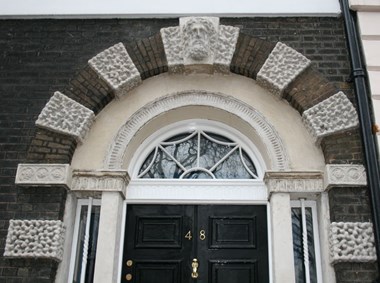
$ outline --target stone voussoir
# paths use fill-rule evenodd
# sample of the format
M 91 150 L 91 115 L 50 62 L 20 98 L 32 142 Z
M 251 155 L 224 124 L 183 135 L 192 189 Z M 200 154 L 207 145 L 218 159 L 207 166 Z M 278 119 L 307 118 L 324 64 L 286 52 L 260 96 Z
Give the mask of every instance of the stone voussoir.
M 358 127 L 359 123 L 356 110 L 351 102 L 344 93 L 341 91 L 303 112 L 302 119 L 304 124 L 317 143 L 320 143 L 323 137 L 350 130 Z
M 92 125 L 95 118 L 94 112 L 72 99 L 57 91 L 50 99 L 41 112 L 36 122 L 37 126 L 59 133 L 65 134 L 73 137 L 81 143 Z
M 129 55 L 125 47 L 122 43 L 118 43 L 103 51 L 88 61 L 89 65 L 108 83 L 115 92 L 116 96 L 120 96 L 131 90 L 137 86 L 141 83 L 141 79 L 140 74 Z
M 300 53 L 286 45 L 284 43 L 278 42 L 267 59 L 257 75 L 257 82 L 262 86 L 278 96 L 282 96 L 285 89 L 293 80 L 311 64 L 311 61 L 304 56 Z

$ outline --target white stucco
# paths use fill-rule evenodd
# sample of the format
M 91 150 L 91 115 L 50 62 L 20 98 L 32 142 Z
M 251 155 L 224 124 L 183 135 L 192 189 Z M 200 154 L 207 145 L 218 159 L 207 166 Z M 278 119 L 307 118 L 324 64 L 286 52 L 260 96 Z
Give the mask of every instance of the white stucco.
M 315 145 L 310 135 L 306 130 L 302 123 L 300 114 L 293 109 L 287 102 L 276 97 L 256 84 L 254 80 L 232 74 L 227 76 L 221 75 L 174 75 L 164 74 L 147 80 L 140 86 L 119 100 L 114 100 L 97 116 L 94 124 L 82 145 L 78 146 L 72 161 L 72 168 L 77 169 L 98 169 L 104 167 L 104 160 L 108 153 L 110 144 L 119 130 L 131 115 L 149 103 L 163 96 L 185 90 L 203 90 L 225 94 L 240 100 L 259 111 L 277 131 L 287 150 L 290 160 L 291 169 L 298 170 L 324 170 L 324 160 L 320 148 Z M 265 148 L 255 136 L 253 131 L 239 117 L 235 117 L 220 110 L 216 111 L 211 108 L 191 107 L 186 111 L 186 107 L 172 112 L 164 113 L 142 128 L 136 135 L 128 149 L 127 159 L 123 167 L 127 168 L 131 157 L 141 143 L 158 128 L 176 122 L 187 119 L 209 119 L 219 121 L 236 128 L 251 139 L 255 143 L 259 150 Z M 266 168 L 271 169 L 269 163 Z
M 195 15 L 193 14 L 228 16 L 239 16 L 268 15 L 272 16 L 281 15 L 336 15 L 340 13 L 339 0 L 292 0 L 280 1 L 276 0 L 258 1 L 237 1 L 233 2 L 225 0 L 221 0 L 203 1 L 199 0 L 189 1 L 176 1 L 172 0 L 150 1 L 146 0 L 134 1 L 111 0 L 107 1 L 95 0 L 91 1 L 59 0 L 52 1 L 48 0 L 30 0 L 26 1 L 20 0 L 6 0 L 0 2 L 0 9 L 2 17 L 75 17 L 79 18 L 88 17 L 105 17 L 109 18 L 120 17 L 176 17 L 182 15 Z

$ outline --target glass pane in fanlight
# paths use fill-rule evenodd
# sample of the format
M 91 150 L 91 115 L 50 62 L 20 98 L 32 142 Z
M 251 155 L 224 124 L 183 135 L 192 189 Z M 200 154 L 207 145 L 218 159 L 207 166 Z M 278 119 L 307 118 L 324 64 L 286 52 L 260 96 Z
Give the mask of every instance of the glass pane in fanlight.
M 188 169 L 190 169 L 196 166 L 197 164 L 198 141 L 198 138 L 196 134 L 195 136 L 189 139 L 177 144 L 167 145 L 163 145 L 163 146 L 168 152 L 171 155 L 183 166 Z M 180 139 L 175 139 L 178 140 Z
M 201 137 L 200 148 L 200 159 L 199 166 L 203 168 L 208 169 L 212 168 L 215 164 L 228 154 L 235 146 L 231 146 L 219 144 L 206 138 L 206 137 L 202 135 Z M 221 139 L 220 135 L 219 137 L 218 135 L 219 140 Z M 215 138 L 215 135 L 213 135 L 213 138 Z
M 248 155 L 243 149 L 242 151 L 242 156 L 245 164 L 253 174 L 257 176 L 257 171 L 254 164 L 251 159 Z
M 214 174 L 217 179 L 252 179 L 253 177 L 251 176 L 243 165 L 241 161 L 241 160 L 238 148 L 231 155 L 218 166 L 217 167 L 212 173 Z
M 147 173 L 143 176 L 140 178 L 160 178 L 162 179 L 173 178 L 175 179 L 180 177 L 180 176 L 183 172 L 173 160 L 165 153 L 160 149 L 159 149 L 153 164 Z M 146 168 L 150 163 L 146 162 L 148 165 L 145 165 L 145 161 L 144 164 L 142 168 Z M 144 171 L 141 168 L 140 172 Z M 148 157 L 147 161 L 150 158 Z
M 208 173 L 201 171 L 193 171 L 191 172 L 186 174 L 183 178 L 184 179 L 212 179 L 212 175 L 211 177 Z

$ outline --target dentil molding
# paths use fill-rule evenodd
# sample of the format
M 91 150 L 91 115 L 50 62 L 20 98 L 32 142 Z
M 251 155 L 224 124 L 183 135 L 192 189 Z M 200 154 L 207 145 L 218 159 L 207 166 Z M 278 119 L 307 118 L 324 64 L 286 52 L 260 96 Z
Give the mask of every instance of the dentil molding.
M 330 254 L 332 263 L 335 264 L 341 262 L 371 262 L 376 261 L 376 250 L 374 240 L 373 224 L 369 222 L 334 222 L 330 224 Z
M 17 170 L 15 182 L 17 185 L 24 186 L 42 186 L 61 185 L 67 187 L 69 187 L 71 183 L 71 178 L 72 174 L 70 164 L 19 164 Z
M 95 118 L 94 112 L 72 99 L 57 91 L 50 99 L 41 112 L 36 122 L 37 126 L 56 132 L 72 136 L 80 142 L 82 141 L 92 125 Z
M 63 255 L 64 233 L 65 229 L 62 221 L 58 220 L 10 220 L 6 242 L 4 256 L 6 257 L 21 258 L 39 258 L 52 259 L 61 262 Z

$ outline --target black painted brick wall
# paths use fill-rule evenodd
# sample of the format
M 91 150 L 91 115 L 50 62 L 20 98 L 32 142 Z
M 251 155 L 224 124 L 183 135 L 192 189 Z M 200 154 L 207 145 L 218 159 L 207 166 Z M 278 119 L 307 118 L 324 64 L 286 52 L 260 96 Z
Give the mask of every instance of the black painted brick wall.
M 91 89 L 91 79 L 80 79 L 84 76 L 91 77 L 96 76 L 86 66 L 89 59 L 105 49 L 119 42 L 133 47 L 134 42 L 152 36 L 156 38 L 160 28 L 178 25 L 178 19 L 116 20 L 0 20 L 0 31 L 0 256 L 3 253 L 9 218 L 33 218 L 62 219 L 64 201 L 67 193 L 60 188 L 53 188 L 48 191 L 44 188 L 16 188 L 14 181 L 17 164 L 27 162 L 42 162 L 46 157 L 48 162 L 70 162 L 76 142 L 68 138 L 56 134 L 51 142 L 57 145 L 53 150 L 63 146 L 59 154 L 44 151 L 45 144 L 38 144 L 37 138 L 31 146 L 32 137 L 44 135 L 43 130 L 35 128 L 34 123 L 39 113 L 53 93 L 58 90 L 75 99 L 76 94 L 70 92 L 73 85 L 80 83 Z M 342 20 L 338 18 L 235 18 L 221 19 L 221 24 L 239 26 L 242 33 L 273 42 L 281 41 L 301 52 L 313 61 L 313 67 L 333 82 L 342 83 L 347 79 L 350 71 L 348 57 L 345 44 Z M 0 282 L 54 282 L 57 263 L 41 260 L 11 260 L 0 257 Z M 102 88 L 103 99 L 93 99 L 92 93 L 86 93 L 82 102 L 87 106 L 97 112 L 112 99 L 112 94 L 105 84 L 94 85 L 93 94 Z M 374 268 L 370 266 L 342 265 L 338 277 L 344 279 L 345 274 L 359 272 L 372 275 Z M 347 156 L 343 157 L 331 152 L 334 162 L 349 161 L 353 158 L 357 162 L 361 157 Z M 157 72 L 163 71 L 165 63 L 157 62 Z M 355 279 L 349 282 L 363 282 Z

